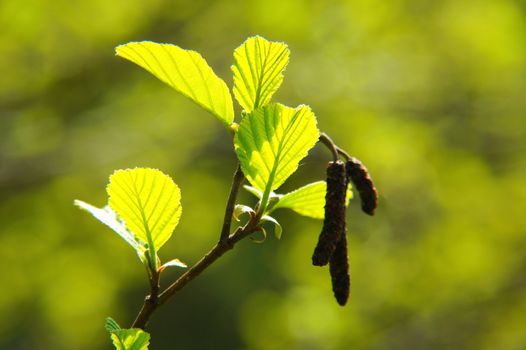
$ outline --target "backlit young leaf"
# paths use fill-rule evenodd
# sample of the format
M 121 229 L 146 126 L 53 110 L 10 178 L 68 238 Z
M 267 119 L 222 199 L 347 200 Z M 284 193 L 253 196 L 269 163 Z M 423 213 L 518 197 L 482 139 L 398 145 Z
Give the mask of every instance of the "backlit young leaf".
M 144 243 L 136 239 L 135 235 L 126 228 L 125 224 L 110 207 L 106 206 L 102 208 L 98 208 L 79 200 L 75 200 L 74 204 L 80 208 L 90 213 L 98 220 L 113 230 L 135 249 L 141 260 L 144 260 L 144 253 L 146 250 Z
M 233 121 L 234 115 L 232 99 L 228 88 L 224 81 L 218 77 L 200 54 L 194 51 L 186 50 L 174 45 L 144 41 L 142 42 L 133 42 L 116 47 L 116 54 L 142 67 L 173 88 L 219 118 L 225 125 L 230 126 Z
M 176 258 L 177 259 L 173 259 L 165 263 L 161 266 L 159 268 L 159 272 L 161 272 L 168 267 L 176 267 L 187 268 L 187 265 L 178 259 Z
M 326 181 L 319 181 L 307 185 L 282 196 L 273 209 L 284 208 L 288 208 L 293 210 L 299 214 L 302 215 L 318 219 L 324 219 L 324 212 L 326 189 Z M 351 186 L 349 184 L 347 192 L 346 205 L 352 196 Z
M 244 174 L 254 188 L 264 193 L 262 202 L 268 201 L 271 192 L 279 187 L 298 167 L 299 163 L 318 140 L 319 135 L 314 114 L 308 106 L 301 105 L 295 109 L 278 104 L 270 104 L 255 110 L 243 118 L 234 139 L 235 149 Z M 262 203 L 264 209 L 267 203 Z
M 235 61 L 232 69 L 234 76 L 234 96 L 247 113 L 255 109 L 269 103 L 273 95 L 283 81 L 283 72 L 288 64 L 289 56 L 289 50 L 286 44 L 277 42 L 272 42 L 257 36 L 248 39 L 234 51 L 234 57 Z
M 274 207 L 274 209 L 283 208 L 289 208 L 302 215 L 319 219 L 323 219 L 324 215 L 324 210 L 326 190 L 326 181 L 319 181 L 302 187 L 296 190 L 284 195 Z
M 233 214 L 233 218 L 237 221 L 239 222 L 240 220 L 240 216 L 247 213 L 251 215 L 255 215 L 255 211 L 250 207 L 246 206 L 247 205 L 236 204 L 234 208 Z
M 141 329 L 135 328 L 130 329 L 122 329 L 111 332 L 111 337 L 113 344 L 117 350 L 147 350 L 149 344 L 150 338 L 150 334 L 146 332 Z
M 181 195 L 178 187 L 169 176 L 156 169 L 144 168 L 134 168 L 136 169 L 118 170 L 111 175 L 107 190 L 109 197 L 109 205 L 126 224 L 127 228 L 139 239 L 149 245 L 152 262 L 156 260 L 156 253 L 169 238 L 178 223 L 182 211 L 180 203 Z
M 261 219 L 263 221 L 272 222 L 270 223 L 274 224 L 274 233 L 276 238 L 279 239 L 281 238 L 282 232 L 282 227 L 277 220 L 272 217 L 268 215 L 264 215 Z
M 263 193 L 257 189 L 249 185 L 243 185 L 243 188 L 255 196 L 259 199 L 261 199 L 263 197 Z
M 105 321 L 105 329 L 110 333 L 121 329 L 121 328 L 115 320 L 110 317 L 107 317 Z

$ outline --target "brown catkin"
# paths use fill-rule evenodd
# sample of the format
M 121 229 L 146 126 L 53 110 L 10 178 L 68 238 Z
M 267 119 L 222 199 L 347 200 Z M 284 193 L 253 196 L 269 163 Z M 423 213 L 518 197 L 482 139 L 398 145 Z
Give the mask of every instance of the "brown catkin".
M 360 196 L 362 211 L 370 215 L 374 215 L 374 212 L 377 206 L 378 194 L 371 177 L 366 167 L 356 158 L 352 158 L 346 162 L 346 166 L 347 176 L 354 185 Z
M 349 298 L 350 290 L 350 279 L 347 246 L 347 238 L 345 233 L 344 233 L 336 246 L 335 250 L 330 259 L 329 266 L 332 284 L 333 293 L 339 305 L 344 306 Z
M 319 266 L 323 266 L 327 264 L 336 247 L 337 243 L 345 233 L 345 203 L 347 188 L 347 182 L 345 165 L 342 161 L 338 160 L 328 164 L 327 169 L 327 185 L 325 211 L 325 215 L 322 230 L 320 234 L 317 246 L 315 248 L 312 258 L 313 265 Z

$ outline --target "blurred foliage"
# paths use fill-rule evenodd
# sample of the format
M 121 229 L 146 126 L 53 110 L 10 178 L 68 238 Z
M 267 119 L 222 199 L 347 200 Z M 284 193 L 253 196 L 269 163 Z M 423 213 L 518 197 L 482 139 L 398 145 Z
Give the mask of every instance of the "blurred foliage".
M 71 205 L 74 198 L 81 198 L 101 207 L 105 202 L 104 186 L 113 169 L 140 166 L 156 167 L 171 175 L 181 188 L 184 211 L 178 230 L 161 255 L 162 260 L 175 256 L 193 264 L 217 240 L 231 177 L 236 162 L 230 136 L 216 120 L 147 73 L 113 55 L 114 46 L 133 40 L 167 41 L 201 52 L 217 73 L 231 85 L 232 50 L 254 33 L 289 44 L 292 54 L 283 85 L 275 99 L 293 106 L 307 102 L 318 116 L 319 127 L 368 166 L 381 194 L 379 211 L 373 219 L 361 214 L 356 199 L 349 209 L 352 288 L 349 305 L 341 309 L 333 299 L 327 270 L 310 266 L 310 257 L 320 229 L 320 222 L 283 211 L 277 216 L 284 228 L 282 241 L 271 239 L 261 246 L 244 241 L 155 315 L 150 325 L 153 349 L 522 349 L 526 348 L 526 185 L 526 5 L 522 0 L 366 1 L 166 1 L 55 1 L 0 1 L 0 68 L 0 261 L 0 349 L 111 349 L 103 324 L 109 314 L 126 326 L 131 323 L 148 288 L 144 271 L 122 239 Z M 283 191 L 323 178 L 328 152 L 318 147 L 284 186 Z M 244 192 L 239 200 L 250 205 L 254 199 Z M 174 279 L 180 270 L 167 272 Z

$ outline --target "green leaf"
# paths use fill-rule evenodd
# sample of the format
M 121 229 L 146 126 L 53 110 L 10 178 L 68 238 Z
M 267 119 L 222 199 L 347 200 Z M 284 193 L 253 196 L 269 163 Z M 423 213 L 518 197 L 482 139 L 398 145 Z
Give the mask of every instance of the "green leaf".
M 326 181 L 319 181 L 307 185 L 284 195 L 280 199 L 273 208 L 273 210 L 280 208 L 289 208 L 301 215 L 318 219 L 324 219 L 324 212 L 326 189 Z M 352 195 L 350 183 L 347 190 L 346 206 Z
M 138 240 L 134 234 L 127 229 L 125 224 L 110 207 L 106 206 L 102 208 L 98 208 L 79 200 L 75 200 L 74 203 L 79 208 L 88 212 L 94 216 L 98 220 L 113 230 L 135 249 L 141 260 L 144 261 L 144 254 L 146 250 L 144 243 Z
M 282 232 L 282 227 L 277 220 L 272 217 L 268 215 L 264 215 L 260 220 L 270 222 L 274 224 L 274 232 L 275 236 L 278 240 L 281 238 Z
M 319 181 L 304 186 L 282 196 L 273 209 L 284 208 L 288 208 L 296 212 L 301 215 L 318 219 L 324 219 L 324 212 L 326 189 L 326 181 Z M 346 205 L 353 196 L 352 193 L 352 188 L 349 183 L 347 190 L 346 199 Z
M 249 185 L 243 185 L 243 188 L 253 195 L 259 199 L 260 199 L 263 197 L 263 193 L 255 188 Z M 270 195 L 270 199 L 276 198 L 278 200 L 281 195 L 277 194 L 273 192 L 271 192 Z
M 150 260 L 156 267 L 157 261 L 156 253 L 171 236 L 173 231 L 178 224 L 182 209 L 180 203 L 181 195 L 178 187 L 169 176 L 156 169 L 144 168 L 134 168 L 136 169 L 118 170 L 111 175 L 107 190 L 109 197 L 109 205 L 126 224 L 127 228 L 139 239 L 147 244 L 150 252 Z
M 249 214 L 251 216 L 256 214 L 256 212 L 251 207 L 241 204 L 236 204 L 235 208 L 234 206 L 234 211 L 232 212 L 232 216 L 234 219 L 235 220 L 239 222 L 240 220 L 241 215 L 245 214 Z
M 251 235 L 250 238 L 254 243 L 256 243 L 260 244 L 265 242 L 267 238 L 267 234 L 265 229 L 262 227 L 260 227 L 255 230 L 255 232 L 261 233 L 261 238 L 257 239 L 259 238 L 254 237 L 254 235 Z
M 246 206 L 247 205 L 236 204 L 234 208 L 233 214 L 233 218 L 237 221 L 239 222 L 240 220 L 240 216 L 247 213 L 251 215 L 255 215 L 255 211 L 250 207 Z
M 150 334 L 146 332 L 141 329 L 135 328 L 130 329 L 123 329 L 117 330 L 111 333 L 111 337 L 113 344 L 117 350 L 147 350 L 149 344 L 150 338 Z
M 159 268 L 159 272 L 161 272 L 168 267 L 176 267 L 187 268 L 187 265 L 178 259 L 173 259 L 165 263 L 161 266 Z
M 234 75 L 234 93 L 235 97 L 245 111 L 250 112 L 255 109 L 269 103 L 273 94 L 277 91 L 283 80 L 283 73 L 289 61 L 289 50 L 286 44 L 277 42 L 272 42 L 257 36 L 248 39 L 234 51 L 235 64 L 231 67 Z
M 218 77 L 200 54 L 194 51 L 186 50 L 174 45 L 145 41 L 141 42 L 132 42 L 116 47 L 116 55 L 124 58 L 142 67 L 173 88 L 219 118 L 225 125 L 230 126 L 234 120 L 234 115 L 232 99 L 228 88 L 224 81 Z
M 319 135 L 314 114 L 308 106 L 301 105 L 295 109 L 278 104 L 271 104 L 255 110 L 243 118 L 234 139 L 235 149 L 242 168 L 243 172 L 253 187 L 263 193 L 262 206 L 259 208 L 265 209 L 271 192 L 284 183 L 287 178 L 297 170 L 299 163 L 318 140 Z
M 285 194 L 274 207 L 274 209 L 283 208 L 289 208 L 302 215 L 319 219 L 324 219 L 324 210 L 326 190 L 326 181 L 319 181 L 314 183 L 309 184 L 289 193 Z
M 105 329 L 110 333 L 120 330 L 121 328 L 115 320 L 110 317 L 107 317 L 105 321 Z
M 248 191 L 248 192 L 252 194 L 259 199 L 261 199 L 263 197 L 263 193 L 257 189 L 251 186 L 247 185 L 243 185 L 243 188 Z

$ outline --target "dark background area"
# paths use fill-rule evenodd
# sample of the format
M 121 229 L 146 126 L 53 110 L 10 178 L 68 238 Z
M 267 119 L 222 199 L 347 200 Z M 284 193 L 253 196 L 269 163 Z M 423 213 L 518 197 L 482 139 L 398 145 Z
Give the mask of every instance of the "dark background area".
M 380 192 L 380 206 L 374 218 L 361 214 L 358 200 L 352 200 L 348 212 L 352 289 L 350 301 L 343 309 L 333 299 L 327 270 L 313 267 L 309 261 L 322 223 L 284 210 L 275 214 L 285 230 L 280 242 L 271 237 L 263 244 L 242 242 L 155 314 L 150 324 L 152 349 L 526 349 L 526 343 L 526 6 L 523 1 L 504 0 L 386 1 L 167 1 L 163 0 L 67 1 L 0 1 L 0 332 L 0 349 L 110 349 L 109 337 L 103 328 L 105 316 L 113 316 L 121 325 L 130 326 L 148 289 L 143 267 L 132 250 L 118 236 L 71 204 L 77 198 L 102 207 L 106 201 L 105 185 L 112 170 L 137 166 L 158 168 L 171 175 L 182 191 L 183 214 L 178 229 L 160 253 L 162 260 L 177 257 L 192 265 L 214 244 L 218 236 L 235 161 L 230 135 L 217 120 L 135 65 L 114 56 L 114 47 L 127 41 L 146 40 L 171 43 L 200 52 L 219 75 L 231 86 L 232 51 L 252 34 L 287 43 L 292 51 L 283 85 L 273 99 L 291 106 L 308 103 L 317 115 L 319 128 L 368 166 Z M 282 193 L 323 177 L 329 152 L 317 146 L 282 188 Z M 239 202 L 252 205 L 255 199 L 244 192 Z M 176 269 L 166 273 L 165 283 L 182 272 Z

